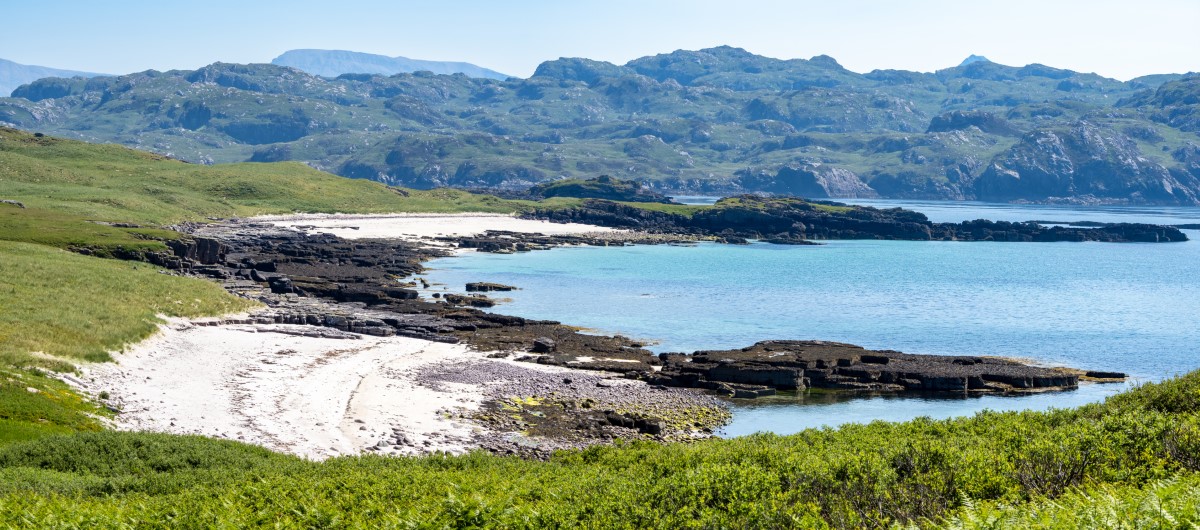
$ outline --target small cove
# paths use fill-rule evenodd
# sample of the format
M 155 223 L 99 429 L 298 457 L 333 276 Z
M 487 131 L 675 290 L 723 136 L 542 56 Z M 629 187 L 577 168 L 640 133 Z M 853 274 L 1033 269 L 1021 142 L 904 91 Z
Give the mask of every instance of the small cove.
M 862 241 L 833 241 L 817 247 L 700 244 L 693 246 L 580 247 L 511 255 L 477 254 L 431 261 L 428 279 L 458 293 L 467 281 L 491 281 L 519 286 L 496 311 L 503 313 L 552 320 L 654 341 L 654 352 L 742 347 L 766 339 L 822 339 L 915 353 L 1019 356 L 1043 364 L 1128 372 L 1138 381 L 1149 381 L 1200 368 L 1200 333 L 1192 320 L 1200 311 L 1200 232 L 1188 231 L 1191 242 L 1173 244 L 1033 243 Z M 734 422 L 725 429 L 726 436 L 763 430 L 788 434 L 807 427 L 927 416 L 941 418 L 971 414 L 980 410 L 1039 409 L 1080 405 L 1122 390 L 1127 385 L 1085 385 L 1076 391 L 1015 397 L 850 396 L 812 393 L 734 404 Z M 1083 208 L 896 201 L 861 201 L 877 207 L 901 206 L 927 213 L 935 222 L 973 219 L 1182 223 L 1200 223 L 1200 210 L 1189 208 Z

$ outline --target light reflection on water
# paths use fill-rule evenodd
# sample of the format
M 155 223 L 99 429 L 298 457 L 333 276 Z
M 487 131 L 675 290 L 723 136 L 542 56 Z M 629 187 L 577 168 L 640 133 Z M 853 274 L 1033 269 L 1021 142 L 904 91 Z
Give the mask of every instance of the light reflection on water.
M 686 351 L 740 347 L 768 339 L 824 339 L 913 353 L 1008 356 L 1030 359 L 1042 364 L 1127 372 L 1142 380 L 1152 381 L 1200 368 L 1200 273 L 1200 231 L 1188 230 L 1192 242 L 1163 244 L 835 241 L 816 247 L 699 244 L 693 247 L 654 246 L 565 248 L 512 255 L 479 254 L 433 261 L 428 278 L 460 291 L 466 281 L 492 281 L 520 287 L 497 312 L 550 320 L 656 341 L 653 351 Z M 734 422 L 723 431 L 730 436 L 766 430 L 782 433 L 840 423 L 968 415 L 982 410 L 1047 409 L 1098 401 L 1125 386 L 1088 384 L 1075 391 L 1008 397 L 991 395 L 954 399 L 920 396 L 817 394 L 734 403 Z M 926 213 L 933 221 L 952 222 L 973 219 L 1124 222 L 1200 223 L 1200 208 L 1077 208 L 999 204 L 896 201 L 852 201 L 880 207 L 902 206 Z

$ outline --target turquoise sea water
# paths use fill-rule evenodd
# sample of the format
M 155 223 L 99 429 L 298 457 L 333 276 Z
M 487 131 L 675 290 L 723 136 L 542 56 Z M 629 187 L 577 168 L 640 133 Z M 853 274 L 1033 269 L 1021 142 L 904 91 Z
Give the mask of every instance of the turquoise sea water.
M 1189 243 L 1161 244 L 834 241 L 820 246 L 734 245 L 579 247 L 510 255 L 476 254 L 432 261 L 427 278 L 441 289 L 460 292 L 467 281 L 490 281 L 519 286 L 497 312 L 562 322 L 653 341 L 654 352 L 742 347 L 766 339 L 823 339 L 915 353 L 1012 356 L 1047 364 L 1129 372 L 1138 381 L 1156 380 L 1200 367 L 1200 231 L 1188 231 Z M 855 422 L 966 415 L 984 409 L 1041 409 L 1096 401 L 1127 386 L 1089 384 L 1075 391 L 1013 397 L 853 396 L 819 393 L 734 403 L 734 420 L 723 432 L 736 436 L 762 430 L 786 433 L 809 427 Z M 1075 208 L 926 202 L 870 201 L 877 207 L 901 206 L 921 211 L 937 222 L 971 219 L 1200 223 L 1200 208 Z

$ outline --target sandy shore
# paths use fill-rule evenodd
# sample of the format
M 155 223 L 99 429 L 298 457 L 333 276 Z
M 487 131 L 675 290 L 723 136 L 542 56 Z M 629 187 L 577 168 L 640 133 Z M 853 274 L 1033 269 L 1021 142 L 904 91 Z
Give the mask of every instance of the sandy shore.
M 383 337 L 350 333 L 326 327 L 279 324 L 249 324 L 254 318 L 233 317 L 192 321 L 170 318 L 155 336 L 114 355 L 115 362 L 84 366 L 82 378 L 66 378 L 117 409 L 115 429 L 201 435 L 236 440 L 313 459 L 373 452 L 384 454 L 419 454 L 441 451 L 460 453 L 471 449 L 540 446 L 554 441 L 528 440 L 518 425 L 490 429 L 473 414 L 513 396 L 552 395 L 584 398 L 616 408 L 625 403 L 671 409 L 709 403 L 684 390 L 651 389 L 645 382 L 611 379 L 613 374 L 493 358 L 465 346 L 398 336 Z M 621 237 L 625 232 L 588 225 L 541 222 L 502 215 L 314 215 L 254 218 L 250 221 L 351 238 L 413 239 L 430 245 L 432 237 L 478 235 L 490 230 L 561 235 L 606 234 Z
M 465 346 L 398 337 L 371 337 L 303 326 L 277 325 L 238 325 L 202 326 L 174 318 L 155 336 L 115 356 L 117 362 L 87 366 L 81 379 L 84 389 L 95 396 L 107 391 L 107 401 L 122 410 L 115 420 L 118 429 L 202 435 L 243 441 L 314 459 L 373 451 L 389 454 L 416 454 L 437 451 L 463 452 L 477 446 L 481 428 L 450 418 L 449 412 L 473 411 L 488 397 L 487 386 L 500 385 L 564 369 L 488 358 L 487 362 L 511 364 L 511 370 L 497 371 L 496 380 L 461 384 L 425 380 L 420 375 L 431 370 L 456 372 L 479 362 L 483 356 Z M 317 338 L 291 334 L 316 330 L 329 336 Z
M 478 235 L 490 230 L 551 235 L 581 235 L 602 234 L 623 231 L 618 229 L 575 223 L 556 223 L 518 218 L 511 215 L 467 213 L 463 214 L 398 214 L 376 215 L 314 214 L 283 216 L 260 216 L 247 219 L 248 221 L 269 223 L 277 226 L 294 228 L 310 233 L 326 233 L 347 239 L 380 238 L 397 238 L 415 240 L 426 240 L 439 237 L 458 237 Z

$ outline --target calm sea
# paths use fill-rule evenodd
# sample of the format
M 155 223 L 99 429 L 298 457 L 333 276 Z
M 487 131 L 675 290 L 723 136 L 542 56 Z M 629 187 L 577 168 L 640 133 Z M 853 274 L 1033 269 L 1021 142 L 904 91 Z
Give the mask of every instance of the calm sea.
M 693 246 L 578 247 L 509 255 L 475 254 L 432 261 L 427 278 L 439 289 L 460 292 L 468 281 L 489 281 L 519 286 L 497 312 L 567 323 L 652 341 L 656 352 L 734 348 L 769 339 L 822 339 L 915 353 L 1011 356 L 1043 364 L 1128 372 L 1137 381 L 1152 381 L 1200 368 L 1200 231 L 1187 231 L 1192 242 L 1168 244 L 835 241 L 819 246 L 697 244 Z M 928 416 L 938 418 L 966 415 L 985 409 L 1008 410 L 1073 406 L 1102 399 L 1128 386 L 1085 384 L 1079 390 L 1014 397 L 854 396 L 820 392 L 734 403 L 734 420 L 723 432 L 730 437 L 764 430 L 786 434 L 810 427 Z M 853 201 L 879 207 L 899 206 L 923 212 L 935 221 L 960 221 L 968 219 L 1182 223 L 1200 223 L 1200 208 L 1077 208 L 997 204 L 902 201 Z

